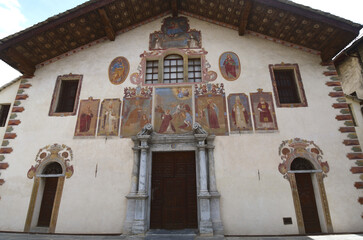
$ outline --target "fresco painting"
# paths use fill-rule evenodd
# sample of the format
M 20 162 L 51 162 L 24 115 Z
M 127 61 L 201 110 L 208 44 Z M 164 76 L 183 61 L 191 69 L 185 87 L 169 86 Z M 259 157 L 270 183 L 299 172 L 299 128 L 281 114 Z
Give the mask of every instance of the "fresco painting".
M 231 52 L 225 52 L 220 56 L 219 61 L 219 65 L 220 71 L 222 75 L 225 79 L 229 81 L 233 81 L 239 78 L 241 70 L 240 61 L 238 57 L 235 53 Z
M 159 88 L 156 88 L 155 93 L 155 109 L 154 128 L 157 133 L 164 134 L 178 134 L 187 132 L 192 131 L 193 120 L 192 115 L 192 86 L 186 87 Z
M 173 48 L 201 48 L 201 35 L 200 31 L 192 30 L 189 29 L 188 19 L 185 17 L 168 17 L 163 20 L 163 24 L 161 28 L 161 31 L 157 31 L 151 34 L 150 35 L 149 50 L 155 50 Z
M 220 85 L 216 84 L 202 84 L 196 89 L 195 94 L 196 122 L 200 123 L 202 126 L 208 133 L 218 135 L 228 135 L 228 128 L 226 108 L 226 104 L 224 91 L 223 84 Z
M 254 119 L 255 129 L 256 131 L 261 130 L 278 130 L 275 111 L 273 102 L 272 93 L 270 92 L 263 92 L 263 89 L 257 89 L 258 92 L 254 93 L 250 93 L 251 102 Z
M 128 137 L 135 136 L 147 123 L 151 123 L 151 117 L 152 95 L 152 88 L 148 88 L 146 87 L 142 88 L 138 87 L 136 88 L 125 88 L 124 95 L 122 112 L 121 127 L 121 137 Z
M 117 57 L 110 63 L 108 73 L 110 82 L 113 84 L 118 85 L 123 83 L 126 79 L 128 75 L 130 67 L 129 64 L 128 60 L 124 57 Z
M 251 118 L 251 114 L 247 95 L 242 93 L 238 93 L 240 94 L 230 94 L 228 97 L 229 119 L 231 132 L 249 132 L 253 130 Z
M 119 127 L 120 113 L 121 103 L 120 99 L 104 99 L 101 104 L 101 108 L 99 116 L 98 133 L 97 135 L 102 136 L 118 136 Z
M 91 96 L 89 99 L 80 101 L 80 105 L 78 115 L 76 127 L 74 136 L 95 136 L 98 114 L 99 105 L 100 101 L 99 99 L 93 99 Z

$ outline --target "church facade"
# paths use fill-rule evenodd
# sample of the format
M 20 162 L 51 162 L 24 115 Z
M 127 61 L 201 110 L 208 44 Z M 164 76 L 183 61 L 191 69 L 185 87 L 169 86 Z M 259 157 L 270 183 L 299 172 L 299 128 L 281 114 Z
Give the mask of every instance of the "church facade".
M 150 1 L 109 1 L 102 0 L 88 2 L 20 33 L 3 39 L 0 48 L 2 59 L 23 72 L 23 77 L 0 91 L 0 100 L 9 105 L 9 116 L 4 119 L 1 153 L 0 231 L 88 234 L 119 234 L 142 235 L 153 229 L 195 229 L 200 236 L 247 235 L 276 235 L 320 233 L 359 232 L 362 228 L 362 167 L 354 163 L 362 160 L 359 132 L 348 131 L 351 115 L 345 104 L 347 100 L 335 87 L 340 83 L 333 64 L 329 60 L 359 33 L 360 25 L 298 5 L 277 1 L 223 1 L 198 2 L 190 1 Z

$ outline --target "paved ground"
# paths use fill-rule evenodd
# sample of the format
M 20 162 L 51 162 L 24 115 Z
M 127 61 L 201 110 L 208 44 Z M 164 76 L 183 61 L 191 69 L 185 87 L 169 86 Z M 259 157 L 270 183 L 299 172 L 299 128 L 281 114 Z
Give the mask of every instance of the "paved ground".
M 135 240 L 138 238 L 116 235 L 100 235 L 96 236 L 84 235 L 61 235 L 35 234 L 13 233 L 6 233 L 0 232 L 0 240 L 111 240 L 109 239 L 117 240 Z M 363 240 L 363 234 L 337 234 L 335 235 L 325 235 L 303 236 L 271 236 L 249 237 L 226 237 L 225 240 Z

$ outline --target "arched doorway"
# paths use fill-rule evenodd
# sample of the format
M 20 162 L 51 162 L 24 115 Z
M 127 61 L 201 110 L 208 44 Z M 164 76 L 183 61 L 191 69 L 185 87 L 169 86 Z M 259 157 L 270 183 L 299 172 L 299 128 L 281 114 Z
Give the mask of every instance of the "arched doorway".
M 321 228 L 317 206 L 316 201 L 312 179 L 314 172 L 313 170 L 315 170 L 312 164 L 307 160 L 303 158 L 295 158 L 292 163 L 290 167 L 291 171 L 295 172 L 295 177 L 296 183 L 300 204 L 305 229 L 305 233 L 321 233 Z
M 57 176 L 62 176 L 62 168 L 60 164 L 56 162 L 52 162 L 45 167 L 42 173 L 41 180 L 44 184 L 43 194 L 41 203 L 40 208 L 38 220 L 37 227 L 49 227 L 54 206 L 54 202 L 56 194 L 59 177 Z
M 53 144 L 54 145 L 49 145 L 39 150 L 35 160 L 36 164 L 30 168 L 27 174 L 28 178 L 30 179 L 34 178 L 34 181 L 32 193 L 30 197 L 29 207 L 24 229 L 25 232 L 43 232 L 54 233 L 56 226 L 60 204 L 65 178 L 70 178 L 73 174 L 73 167 L 71 163 L 73 156 L 72 150 L 65 145 Z
M 327 162 L 323 162 L 323 152 L 314 142 L 298 138 L 283 141 L 279 148 L 279 154 L 282 160 L 278 167 L 280 173 L 289 181 L 291 189 L 293 201 L 295 209 L 297 226 L 300 234 L 325 232 L 328 233 L 333 233 L 333 228 L 323 179 L 329 171 L 329 166 Z

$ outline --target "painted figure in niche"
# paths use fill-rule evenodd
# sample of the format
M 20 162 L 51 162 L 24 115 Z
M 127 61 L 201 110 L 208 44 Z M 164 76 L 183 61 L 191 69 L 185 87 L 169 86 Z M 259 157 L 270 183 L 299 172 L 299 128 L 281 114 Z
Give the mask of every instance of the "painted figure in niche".
M 267 103 L 263 97 L 261 97 L 259 102 L 257 108 L 259 112 L 259 119 L 263 126 L 267 128 L 272 126 L 271 124 L 273 123 L 272 114 L 271 116 L 270 107 L 268 103 Z
M 84 133 L 89 131 L 91 126 L 91 121 L 93 117 L 93 114 L 89 106 L 88 105 L 87 111 L 82 113 L 80 117 L 80 132 Z
M 234 123 L 238 129 L 243 129 L 247 128 L 248 124 L 248 115 L 246 110 L 240 100 L 239 96 L 237 96 L 234 104 L 232 110 L 232 118 Z
M 248 101 L 248 97 L 244 94 L 242 93 L 240 94 L 230 94 L 228 97 L 229 115 L 230 117 L 231 131 L 249 131 L 253 129 L 250 114 L 250 110 Z
M 156 98 L 155 119 L 154 123 L 156 131 L 163 134 L 183 133 L 184 132 L 191 131 L 193 122 L 191 105 L 192 105 L 191 91 L 191 87 L 186 87 L 160 88 L 156 88 Z
M 97 116 L 99 105 L 100 100 L 98 99 L 94 100 L 91 96 L 88 100 L 82 100 L 80 101 L 80 105 L 78 117 L 75 132 L 75 136 L 94 136 L 96 131 L 97 120 Z
M 258 130 L 276 130 L 278 129 L 275 112 L 273 104 L 272 96 L 272 92 L 263 92 L 263 90 L 259 88 L 257 93 L 250 93 L 252 108 L 254 117 L 255 129 Z
M 129 70 L 129 64 L 128 60 L 124 57 L 117 57 L 110 63 L 109 70 L 109 79 L 111 83 L 117 85 L 122 83 L 126 80 Z
M 118 134 L 119 124 L 120 109 L 121 105 L 121 101 L 118 99 L 106 99 L 102 102 L 100 114 L 99 121 L 98 135 L 115 136 L 119 135 Z
M 208 99 L 207 102 L 207 106 L 203 109 L 202 116 L 206 118 L 210 128 L 212 129 L 215 128 L 215 129 L 220 128 L 219 121 L 218 122 L 219 109 L 212 99 Z
M 225 79 L 229 81 L 233 81 L 237 79 L 239 77 L 240 73 L 240 62 L 238 57 L 235 53 L 231 52 L 225 52 L 220 56 L 219 63 L 220 70 L 222 75 Z

